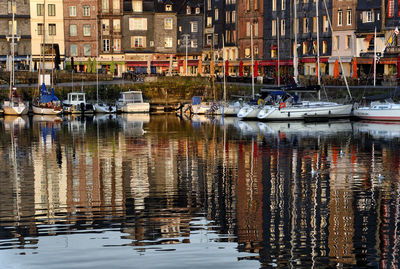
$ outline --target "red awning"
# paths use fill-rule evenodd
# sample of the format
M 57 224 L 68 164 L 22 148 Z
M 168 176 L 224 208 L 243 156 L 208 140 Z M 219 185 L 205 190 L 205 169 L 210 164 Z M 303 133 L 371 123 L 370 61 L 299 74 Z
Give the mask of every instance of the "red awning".
M 128 67 L 147 67 L 147 61 L 129 61 L 126 63 Z
M 316 63 L 316 58 L 302 58 L 301 61 L 303 63 Z M 330 58 L 325 57 L 327 58 L 320 58 L 320 63 L 328 63 L 328 59 Z
M 259 62 L 259 66 L 273 66 L 277 65 L 277 60 L 264 60 Z M 284 60 L 280 60 L 279 62 L 280 66 L 289 65 L 287 66 L 293 65 L 293 60 L 291 59 L 286 59 Z
M 163 60 L 160 60 L 156 61 L 151 61 L 151 66 L 158 66 L 169 67 L 170 63 L 171 62 L 167 60 L 161 61 Z
M 193 60 L 188 60 L 188 66 L 197 66 L 199 61 L 200 60 L 194 59 L 196 60 L 191 59 Z M 178 66 L 182 66 L 184 62 L 183 60 L 180 60 L 178 64 L 180 65 Z

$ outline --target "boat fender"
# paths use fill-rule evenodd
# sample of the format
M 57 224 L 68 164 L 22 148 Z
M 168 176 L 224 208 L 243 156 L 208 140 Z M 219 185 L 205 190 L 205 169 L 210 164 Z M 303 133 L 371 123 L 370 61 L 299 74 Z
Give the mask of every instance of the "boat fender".
M 264 100 L 262 99 L 258 99 L 257 104 L 259 105 L 263 105 L 264 104 Z
M 286 104 L 283 102 L 281 103 L 280 103 L 279 107 L 280 109 L 285 108 L 286 108 Z

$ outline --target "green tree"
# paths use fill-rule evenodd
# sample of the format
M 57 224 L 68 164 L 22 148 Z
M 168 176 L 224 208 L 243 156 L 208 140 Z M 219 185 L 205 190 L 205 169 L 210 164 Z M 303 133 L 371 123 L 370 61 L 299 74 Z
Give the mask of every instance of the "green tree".
M 91 58 L 89 58 L 87 63 L 87 67 L 86 71 L 87 73 L 91 73 L 92 71 L 92 63 Z
M 114 61 L 112 61 L 110 67 L 110 71 L 113 76 L 114 74 L 116 69 L 116 65 L 115 65 Z
M 98 69 L 97 64 L 97 59 L 95 58 L 92 63 L 92 70 L 91 68 L 92 72 L 92 73 L 96 73 L 97 71 L 97 67 Z

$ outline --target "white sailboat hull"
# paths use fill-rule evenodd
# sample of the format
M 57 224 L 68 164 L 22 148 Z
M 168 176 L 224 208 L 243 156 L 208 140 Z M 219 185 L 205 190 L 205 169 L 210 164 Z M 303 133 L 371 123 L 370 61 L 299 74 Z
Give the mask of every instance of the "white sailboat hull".
M 240 104 L 236 103 L 235 104 L 219 105 L 217 110 L 213 113 L 216 115 L 233 116 L 237 116 L 237 115 L 242 107 Z
M 257 119 L 257 116 L 261 109 L 259 106 L 245 106 L 241 108 L 237 114 L 237 118 L 238 117 L 242 119 Z
M 371 120 L 388 121 L 400 121 L 400 105 L 399 107 L 395 106 L 397 107 L 390 107 L 379 109 L 373 108 L 367 107 L 369 108 L 361 108 L 354 110 L 353 115 L 361 119 Z
M 98 104 L 94 104 L 94 107 L 95 113 L 116 113 L 116 107 L 114 106 L 110 106 Z
M 335 104 L 337 105 L 332 105 L 310 106 L 311 107 L 303 106 L 295 106 L 280 108 L 275 106 L 265 109 L 261 109 L 257 117 L 263 120 L 301 120 L 305 119 L 309 117 L 334 118 L 341 118 L 350 117 L 352 110 L 352 104 L 345 105 Z
M 4 115 L 24 115 L 28 114 L 29 109 L 29 105 L 22 102 L 17 103 L 16 105 L 8 101 L 5 101 L 4 106 L 3 104 Z
M 39 115 L 58 115 L 62 113 L 62 109 L 46 108 L 44 108 L 33 105 L 33 113 Z
M 206 114 L 210 112 L 211 111 L 212 103 L 203 103 L 196 105 L 192 105 L 192 112 L 195 114 Z

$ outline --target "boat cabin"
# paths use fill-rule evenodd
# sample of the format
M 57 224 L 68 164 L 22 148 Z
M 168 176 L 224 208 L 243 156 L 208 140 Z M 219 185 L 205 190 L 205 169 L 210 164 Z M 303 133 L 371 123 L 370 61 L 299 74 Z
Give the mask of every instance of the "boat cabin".
M 67 99 L 67 103 L 71 105 L 78 105 L 76 104 L 86 103 L 86 100 L 85 93 L 81 92 L 71 92 L 73 93 L 68 93 Z
M 120 97 L 119 100 L 120 103 L 125 103 L 123 104 L 132 103 L 143 103 L 143 99 L 142 92 L 140 91 L 129 91 L 125 92 L 122 92 Z

